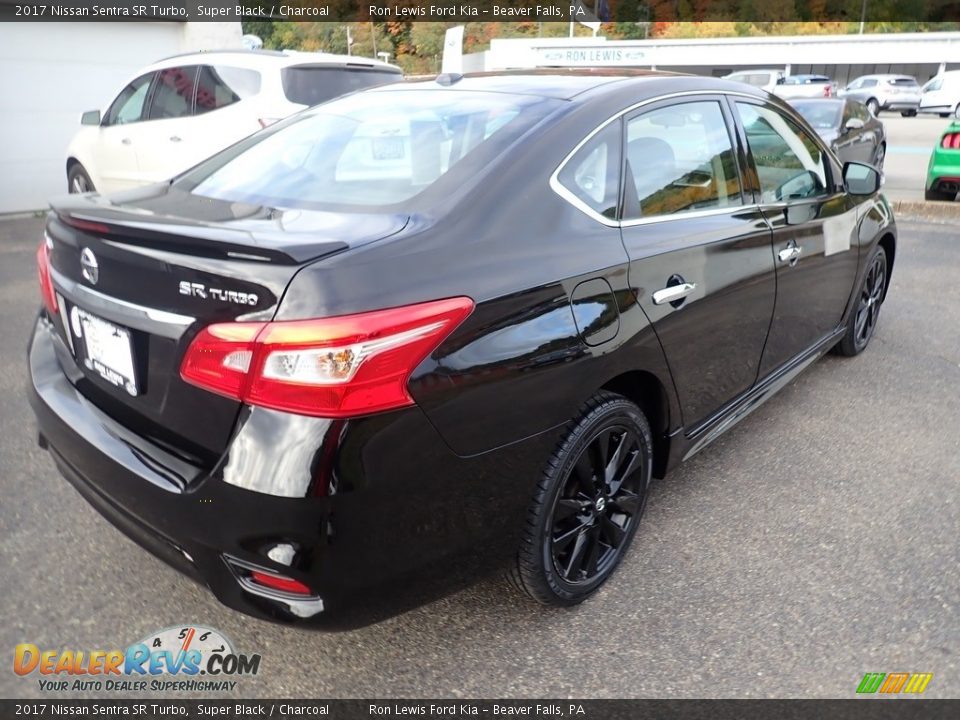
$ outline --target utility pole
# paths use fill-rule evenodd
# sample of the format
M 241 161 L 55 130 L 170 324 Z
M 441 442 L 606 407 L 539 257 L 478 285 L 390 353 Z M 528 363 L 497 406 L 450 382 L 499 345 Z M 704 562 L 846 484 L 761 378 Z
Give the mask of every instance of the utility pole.
M 376 37 L 376 33 L 375 26 L 373 21 L 371 21 L 370 26 L 373 49 L 373 57 L 375 58 L 380 54 L 377 52 Z
M 859 34 L 864 34 L 865 26 L 866 11 L 867 7 L 868 0 L 862 0 L 861 16 L 859 28 Z
M 351 50 L 353 42 L 350 26 L 346 26 L 347 44 L 347 54 L 348 56 L 352 55 Z

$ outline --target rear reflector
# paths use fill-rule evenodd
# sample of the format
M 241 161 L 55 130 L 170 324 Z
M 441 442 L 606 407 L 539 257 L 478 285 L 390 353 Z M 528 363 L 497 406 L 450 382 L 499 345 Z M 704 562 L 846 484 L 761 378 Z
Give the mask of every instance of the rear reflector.
M 293 579 L 277 575 L 268 574 L 260 571 L 252 570 L 249 575 L 249 579 L 253 584 L 272 589 L 299 595 L 312 595 L 311 590 L 305 584 Z
M 323 417 L 354 417 L 414 404 L 406 386 L 415 368 L 472 312 L 474 305 L 470 298 L 461 297 L 340 317 L 263 323 L 224 323 L 211 325 L 201 331 L 189 346 L 180 367 L 183 380 L 245 403 L 300 414 Z
M 56 295 L 51 278 L 50 269 L 50 249 L 46 237 L 40 244 L 36 254 L 39 282 L 43 301 L 48 313 L 52 316 L 56 316 L 58 312 L 58 305 Z

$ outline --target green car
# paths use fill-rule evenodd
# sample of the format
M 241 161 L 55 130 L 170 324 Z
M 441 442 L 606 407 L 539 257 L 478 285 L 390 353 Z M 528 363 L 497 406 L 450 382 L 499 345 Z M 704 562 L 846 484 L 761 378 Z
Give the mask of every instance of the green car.
M 960 120 L 954 120 L 943 132 L 931 155 L 928 167 L 925 194 L 926 200 L 953 201 L 960 190 Z

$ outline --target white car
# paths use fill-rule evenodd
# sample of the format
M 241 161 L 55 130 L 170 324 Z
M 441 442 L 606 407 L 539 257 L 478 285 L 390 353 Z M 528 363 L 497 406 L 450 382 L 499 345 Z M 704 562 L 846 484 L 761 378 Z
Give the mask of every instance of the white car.
M 935 113 L 943 117 L 948 117 L 956 113 L 960 107 L 960 71 L 953 70 L 945 72 L 932 78 L 923 86 L 920 98 L 919 113 Z
M 66 165 L 69 192 L 99 191 L 105 193 L 167 180 L 256 131 L 295 112 L 358 89 L 399 81 L 403 77 L 399 67 L 375 60 L 330 54 L 240 50 L 188 54 L 165 59 L 142 70 L 124 87 L 106 109 L 85 112 L 81 119 L 82 126 L 68 146 Z
M 834 90 L 834 83 L 828 76 L 812 74 L 790 75 L 781 79 L 772 91 L 777 96 L 787 100 L 832 97 Z
M 755 70 L 747 70 L 734 72 L 725 76 L 724 79 L 745 83 L 765 90 L 772 93 L 777 86 L 782 82 L 785 76 L 784 70 L 774 69 L 757 69 Z

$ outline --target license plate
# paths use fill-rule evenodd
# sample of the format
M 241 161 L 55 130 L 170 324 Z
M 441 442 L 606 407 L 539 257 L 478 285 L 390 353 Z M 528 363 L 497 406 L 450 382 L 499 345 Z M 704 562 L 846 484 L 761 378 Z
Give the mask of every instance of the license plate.
M 372 153 L 374 160 L 390 160 L 403 159 L 405 155 L 404 148 L 404 142 L 402 138 L 374 138 L 372 144 Z
M 84 351 L 82 360 L 85 367 L 116 387 L 122 388 L 132 396 L 137 396 L 138 390 L 134 368 L 132 344 L 129 330 L 118 326 L 77 307 L 73 307 L 70 312 L 71 328 L 76 342 Z

